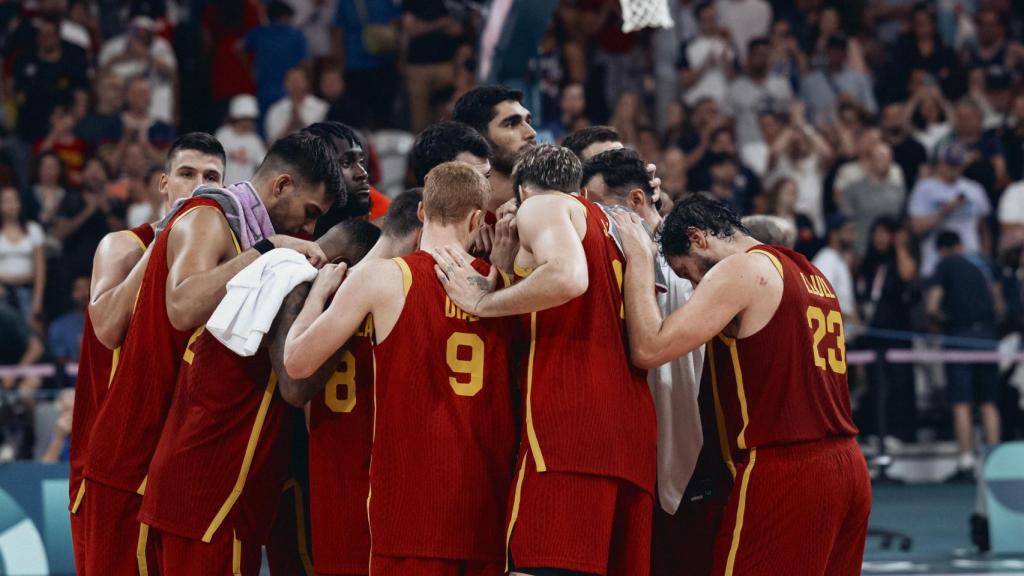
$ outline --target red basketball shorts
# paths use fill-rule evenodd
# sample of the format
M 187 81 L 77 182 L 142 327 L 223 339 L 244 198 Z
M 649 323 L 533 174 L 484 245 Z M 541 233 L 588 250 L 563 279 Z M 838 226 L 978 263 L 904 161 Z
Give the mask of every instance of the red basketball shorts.
M 755 448 L 736 464 L 736 476 L 716 542 L 713 575 L 718 576 L 772 576 L 783 574 L 790 576 L 860 576 L 870 507 L 870 481 L 864 458 L 854 438 L 842 438 L 789 446 Z
M 216 576 L 234 575 L 249 576 L 257 576 L 260 572 L 262 557 L 260 544 L 244 543 L 236 539 L 232 529 L 222 526 L 214 535 L 210 543 L 182 537 L 152 528 L 149 529 L 149 539 L 157 557 L 160 573 L 165 575 Z
M 539 474 L 528 450 L 521 458 L 510 510 L 508 545 L 511 564 L 517 569 L 554 568 L 613 576 L 648 576 L 650 567 L 650 545 L 653 501 L 651 494 L 628 482 L 613 478 L 547 471 Z
M 147 573 L 151 576 L 160 572 L 155 567 L 155 556 L 148 540 L 148 531 L 142 528 L 137 518 L 142 500 L 140 495 L 110 487 L 98 482 L 89 481 L 79 512 L 84 521 L 85 569 L 82 573 L 107 576 L 134 576 Z

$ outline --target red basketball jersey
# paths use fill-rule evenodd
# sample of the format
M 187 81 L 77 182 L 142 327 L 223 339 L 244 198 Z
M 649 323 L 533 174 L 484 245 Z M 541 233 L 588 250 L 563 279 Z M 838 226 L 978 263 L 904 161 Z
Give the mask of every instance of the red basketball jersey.
M 587 230 L 582 242 L 587 261 L 589 282 L 586 293 L 560 306 L 525 316 L 523 329 L 531 335 L 525 370 L 522 370 L 525 420 L 523 444 L 529 448 L 539 471 L 549 470 L 622 478 L 653 494 L 656 471 L 656 425 L 654 408 L 644 371 L 632 366 L 628 357 L 621 286 L 625 263 L 609 231 L 608 219 L 596 204 L 573 196 L 587 211 Z
M 375 418 L 370 477 L 369 516 L 373 554 L 394 557 L 414 557 L 503 562 L 505 509 L 513 471 L 517 436 L 512 401 L 508 331 L 511 323 L 501 319 L 478 319 L 452 304 L 435 275 L 433 257 L 421 251 L 394 260 L 402 269 L 407 292 L 404 308 L 390 335 L 376 346 Z M 477 259 L 477 269 L 487 266 Z
M 146 473 L 162 429 L 173 391 L 182 354 L 193 331 L 180 331 L 171 326 L 166 307 L 166 287 L 169 271 L 167 263 L 167 242 L 172 227 L 185 215 L 196 209 L 221 209 L 216 201 L 206 198 L 189 198 L 155 241 L 121 351 L 119 364 L 107 392 L 107 396 L 96 418 L 89 442 L 90 448 L 84 477 L 123 490 L 144 493 Z
M 373 328 L 372 317 L 368 316 L 362 328 L 346 344 L 342 362 L 324 389 L 310 404 L 309 440 L 310 510 L 314 564 L 317 573 L 342 574 L 365 573 L 369 567 L 370 535 L 367 514 L 367 499 L 369 492 L 369 471 L 373 429 L 373 389 L 374 381 Z
M 89 313 L 86 311 L 75 390 L 70 449 L 70 472 L 69 483 L 71 512 L 76 512 L 84 494 L 84 486 L 82 476 L 85 466 L 88 441 L 94 420 L 104 399 L 120 354 L 120 348 L 113 350 L 106 348 L 96 337 Z M 144 251 L 154 239 L 154 231 L 151 225 L 147 223 L 123 232 L 132 236 Z
M 707 367 L 722 431 L 731 452 L 756 447 L 813 441 L 829 437 L 856 436 L 857 429 L 852 420 L 848 387 L 845 343 L 840 306 L 831 286 L 821 273 L 800 254 L 777 246 L 759 245 L 749 251 L 768 256 L 783 278 L 783 294 L 777 310 L 767 325 L 752 336 L 736 339 L 718 335 L 707 346 Z
M 287 476 L 291 442 L 292 413 L 277 391 L 277 379 L 271 366 L 268 350 L 261 347 L 253 357 L 239 357 L 204 329 L 185 349 L 169 412 L 149 470 L 147 485 L 139 520 L 162 531 L 209 543 L 222 526 L 232 529 L 240 541 L 265 542 Z

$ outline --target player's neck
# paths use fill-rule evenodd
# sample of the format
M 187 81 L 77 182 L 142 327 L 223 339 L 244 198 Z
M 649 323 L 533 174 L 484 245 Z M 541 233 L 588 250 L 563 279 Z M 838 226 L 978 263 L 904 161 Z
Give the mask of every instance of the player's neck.
M 382 234 L 374 245 L 364 258 L 365 260 L 378 259 L 390 259 L 402 256 L 409 252 L 404 246 L 401 240 L 389 237 L 389 236 Z
M 464 233 L 459 229 L 453 226 L 443 226 L 426 223 L 423 228 L 423 232 L 420 241 L 420 249 L 426 251 L 448 245 L 457 244 L 465 249 L 468 247 L 468 232 Z
M 487 204 L 485 207 L 488 212 L 496 213 L 498 208 L 513 197 L 513 185 L 510 175 L 502 173 L 492 169 L 489 178 L 489 182 L 491 186 L 491 193 Z

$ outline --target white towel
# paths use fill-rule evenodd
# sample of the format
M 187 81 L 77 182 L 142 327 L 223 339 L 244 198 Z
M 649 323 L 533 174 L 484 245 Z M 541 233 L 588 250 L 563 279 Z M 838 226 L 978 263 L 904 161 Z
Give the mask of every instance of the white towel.
M 226 294 L 206 324 L 206 328 L 221 342 L 238 355 L 245 357 L 254 355 L 272 324 L 285 298 L 295 287 L 316 277 L 318 271 L 298 251 L 281 248 L 269 251 L 241 271 L 227 283 Z

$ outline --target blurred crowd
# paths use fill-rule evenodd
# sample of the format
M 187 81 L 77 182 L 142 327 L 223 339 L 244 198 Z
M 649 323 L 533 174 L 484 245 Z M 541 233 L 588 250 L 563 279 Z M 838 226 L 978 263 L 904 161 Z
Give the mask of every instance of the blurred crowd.
M 689 193 L 711 193 L 744 214 L 776 215 L 791 225 L 796 250 L 813 259 L 833 283 L 844 310 L 851 347 L 867 349 L 910 348 L 916 334 L 944 334 L 944 346 L 990 350 L 998 338 L 1021 329 L 1024 307 L 1021 249 L 1024 244 L 1024 49 L 1024 4 L 1007 0 L 951 0 L 937 3 L 908 0 L 668 0 L 674 28 L 623 33 L 620 0 L 561 0 L 522 81 L 538 141 L 560 142 L 572 130 L 606 124 L 657 169 L 666 206 Z M 248 179 L 273 140 L 318 120 L 339 120 L 364 131 L 370 150 L 370 180 L 377 183 L 386 175 L 374 152 L 375 135 L 397 131 L 412 135 L 449 115 L 453 101 L 481 80 L 477 47 L 490 6 L 473 0 L 28 0 L 0 3 L 0 359 L 0 366 L 76 362 L 94 252 L 104 234 L 159 218 L 164 153 L 177 134 L 195 130 L 213 132 L 228 151 L 226 182 Z M 958 429 L 970 424 L 970 401 L 979 401 L 987 441 L 1021 433 L 1023 425 L 1007 372 L 982 364 L 946 367 L 946 403 L 961 407 L 954 414 Z M 60 445 L 18 427 L 38 390 L 72 387 L 74 379 L 58 369 L 55 377 L 0 376 L 3 388 L 22 400 L 0 404 L 0 460 L 32 456 L 30 445 L 48 447 L 46 458 L 60 458 Z M 887 365 L 889 434 L 906 441 L 917 438 L 920 388 L 909 365 Z M 855 378 L 861 428 L 873 432 L 877 415 L 868 366 Z

